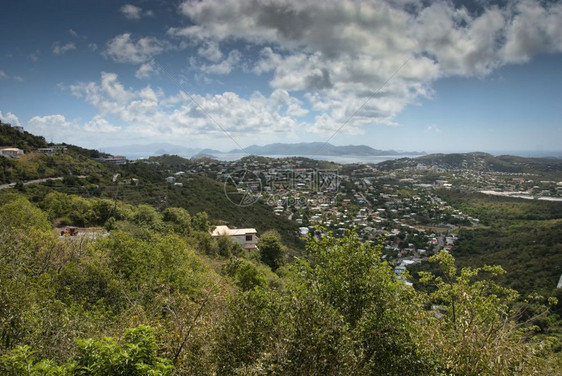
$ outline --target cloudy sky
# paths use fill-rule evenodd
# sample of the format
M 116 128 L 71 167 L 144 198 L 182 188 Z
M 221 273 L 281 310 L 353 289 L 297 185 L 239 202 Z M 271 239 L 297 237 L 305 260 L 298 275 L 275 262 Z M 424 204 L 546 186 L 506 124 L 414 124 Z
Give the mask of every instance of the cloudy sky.
M 46 137 L 47 141 L 72 143 L 95 148 L 110 146 L 164 142 L 185 146 L 225 150 L 274 142 L 329 141 L 335 145 L 364 144 L 380 149 L 439 151 L 561 151 L 562 143 L 562 2 L 530 0 L 471 1 L 351 0 L 206 0 L 82 1 L 3 0 L 0 15 L 0 118 Z

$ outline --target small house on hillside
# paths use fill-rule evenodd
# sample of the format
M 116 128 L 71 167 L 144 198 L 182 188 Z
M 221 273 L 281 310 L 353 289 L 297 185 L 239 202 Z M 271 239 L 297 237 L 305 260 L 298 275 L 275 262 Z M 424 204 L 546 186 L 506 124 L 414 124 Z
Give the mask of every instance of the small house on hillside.
M 5 157 L 8 158 L 12 158 L 16 159 L 20 157 L 19 156 L 24 154 L 24 151 L 18 148 L 12 147 L 3 147 L 1 148 L 0 149 L 0 155 Z
M 222 225 L 217 227 L 211 232 L 211 236 L 215 238 L 222 236 L 228 236 L 239 244 L 248 251 L 250 251 L 257 248 L 257 244 L 259 240 L 256 229 L 252 228 L 234 229 L 230 229 L 228 226 Z

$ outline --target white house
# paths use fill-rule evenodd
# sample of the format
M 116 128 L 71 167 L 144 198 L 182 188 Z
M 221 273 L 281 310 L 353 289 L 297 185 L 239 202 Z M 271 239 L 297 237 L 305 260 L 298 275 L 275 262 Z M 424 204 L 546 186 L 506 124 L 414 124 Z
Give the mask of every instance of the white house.
M 230 229 L 228 226 L 222 225 L 216 227 L 211 233 L 212 237 L 228 236 L 239 244 L 245 249 L 249 251 L 257 248 L 257 244 L 259 240 L 256 229 L 252 228 L 234 229 Z
M 39 148 L 36 150 L 40 153 L 44 154 L 48 156 L 52 155 L 55 151 L 56 150 L 52 147 L 49 147 L 45 148 Z
M 9 147 L 5 147 L 0 149 L 0 155 L 5 157 L 8 158 L 19 158 L 19 156 L 24 154 L 23 150 L 19 149 L 20 148 Z

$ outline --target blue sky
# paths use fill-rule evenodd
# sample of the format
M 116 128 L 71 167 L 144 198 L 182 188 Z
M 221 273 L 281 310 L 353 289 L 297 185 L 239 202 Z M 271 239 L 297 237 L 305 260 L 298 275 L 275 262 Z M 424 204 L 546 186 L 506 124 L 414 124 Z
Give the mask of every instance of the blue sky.
M 257 144 L 330 140 L 334 145 L 365 144 L 375 148 L 417 151 L 562 152 L 562 3 L 554 1 L 447 1 L 375 0 L 369 1 L 267 0 L 181 1 L 152 0 L 138 1 L 75 1 L 3 0 L 0 15 L 0 118 L 54 142 L 65 142 L 91 148 L 164 142 L 190 147 L 226 150 Z

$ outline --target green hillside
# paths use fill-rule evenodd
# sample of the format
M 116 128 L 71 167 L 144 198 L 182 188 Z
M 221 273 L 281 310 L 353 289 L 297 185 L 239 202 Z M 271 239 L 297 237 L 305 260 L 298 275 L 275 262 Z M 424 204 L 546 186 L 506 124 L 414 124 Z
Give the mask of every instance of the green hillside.
M 539 292 L 548 296 L 553 295 L 562 296 L 562 289 L 555 289 L 562 272 L 562 206 L 562 202 L 553 202 L 490 196 L 474 193 L 462 193 L 452 190 L 441 190 L 438 195 L 450 204 L 468 214 L 481 218 L 482 225 L 475 228 L 461 229 L 458 233 L 459 241 L 452 252 L 461 266 L 481 266 L 487 264 L 501 265 L 508 272 L 499 280 L 504 284 L 524 294 Z M 562 299 L 557 308 L 562 315 Z
M 63 178 L 63 181 L 51 181 L 41 185 L 26 186 L 25 190 L 35 202 L 42 200 L 51 190 L 88 197 L 97 197 L 111 199 L 117 199 L 126 203 L 152 205 L 161 211 L 168 207 L 180 207 L 188 210 L 191 215 L 205 210 L 214 223 L 224 223 L 237 228 L 254 227 L 260 233 L 275 228 L 282 237 L 284 243 L 292 249 L 298 251 L 303 249 L 303 244 L 298 237 L 298 226 L 285 217 L 273 215 L 271 208 L 260 201 L 249 207 L 236 206 L 225 194 L 224 185 L 202 174 L 191 175 L 183 181 L 184 187 L 176 187 L 166 182 L 165 178 L 174 172 L 193 168 L 195 162 L 176 156 L 165 156 L 151 159 L 151 163 L 134 163 L 118 166 L 93 160 L 101 155 L 95 151 L 67 145 L 67 150 L 49 156 L 36 152 L 32 149 L 18 159 L 0 158 L 0 184 L 23 182 L 43 178 Z M 20 142 L 28 137 L 16 131 L 13 141 Z M 139 185 L 123 184 L 119 183 L 132 178 L 139 179 Z M 66 223 L 79 225 L 83 223 Z M 118 174 L 116 181 L 112 179 Z
M 552 158 L 527 158 L 507 155 L 495 156 L 485 153 L 475 152 L 471 153 L 431 154 L 415 158 L 405 158 L 394 160 L 384 161 L 376 166 L 384 170 L 389 170 L 407 167 L 414 167 L 420 164 L 430 165 L 452 170 L 461 169 L 469 169 L 484 172 L 489 172 L 522 173 L 535 174 L 540 173 L 543 178 L 554 179 L 562 179 L 562 159 Z
M 46 147 L 47 143 L 43 137 L 37 136 L 34 135 L 25 131 L 24 132 L 20 132 L 14 128 L 5 124 L 0 121 L 0 146 L 8 146 L 20 148 L 26 152 L 39 148 Z
M 405 286 L 386 262 L 381 261 L 382 245 L 364 244 L 352 233 L 340 239 L 330 235 L 321 240 L 309 240 L 305 257 L 274 272 L 255 255 L 247 255 L 228 241 L 211 239 L 199 222 L 180 210 L 166 210 L 161 214 L 148 205 L 133 206 L 118 202 L 111 215 L 119 220 L 88 235 L 60 236 L 54 233 L 49 219 L 70 208 L 89 207 L 91 212 L 102 214 L 105 200 L 51 193 L 36 207 L 21 194 L 0 192 L 0 373 L 4 375 L 267 375 L 440 375 L 511 375 L 514 368 L 521 375 L 554 374 L 560 366 L 556 337 L 535 337 L 530 327 L 523 333 L 513 319 L 523 311 L 515 303 L 517 294 L 492 282 L 495 275 L 503 274 L 500 268 L 456 270 L 452 257 L 444 252 L 433 258 L 447 281 L 428 273 L 422 279 L 436 287 L 430 295 Z M 277 245 L 274 237 L 262 246 L 261 253 Z M 539 316 L 546 309 L 539 300 L 532 305 Z M 486 283 L 479 281 L 478 275 L 486 275 Z
M 452 255 L 443 252 L 429 259 L 437 274 L 421 273 L 418 282 L 427 288 L 417 289 L 407 286 L 391 265 L 382 259 L 384 243 L 364 243 L 353 231 L 339 237 L 329 232 L 320 239 L 309 238 L 304 251 L 296 236 L 296 225 L 259 202 L 246 208 L 232 204 L 225 194 L 225 186 L 207 174 L 200 163 L 220 163 L 215 161 L 190 161 L 172 155 L 118 166 L 93 160 L 96 152 L 68 146 L 67 151 L 44 157 L 30 149 L 21 159 L 2 161 L 5 180 L 17 179 L 16 187 L 0 190 L 0 375 L 45 375 L 136 375 L 140 376 L 187 375 L 487 375 L 528 375 L 555 374 L 561 366 L 562 342 L 550 307 L 556 302 L 537 297 L 527 300 L 495 281 L 525 289 L 542 287 L 518 285 L 499 267 L 457 267 Z M 455 196 L 454 191 L 447 199 L 453 205 L 476 209 L 504 226 L 487 233 L 488 227 L 479 228 L 458 247 L 459 264 L 478 264 L 490 245 L 532 255 L 536 261 L 547 261 L 553 267 L 541 266 L 546 281 L 559 263 L 557 237 L 560 230 L 559 207 L 549 206 L 521 209 L 509 202 L 484 203 L 482 196 Z M 213 222 L 255 227 L 260 231 L 259 250 L 248 253 L 228 238 L 211 238 L 207 212 Z M 497 253 L 513 261 L 504 265 L 518 276 L 538 269 L 520 267 L 531 259 Z M 179 169 L 186 172 L 179 187 L 164 180 Z M 543 242 L 533 250 L 525 230 L 536 225 L 535 239 Z M 76 236 L 54 230 L 54 226 L 79 225 Z M 26 180 L 50 176 L 62 179 L 24 185 Z M 494 236 L 501 236 L 503 243 L 493 244 Z M 521 217 L 521 212 L 533 215 L 533 219 Z

